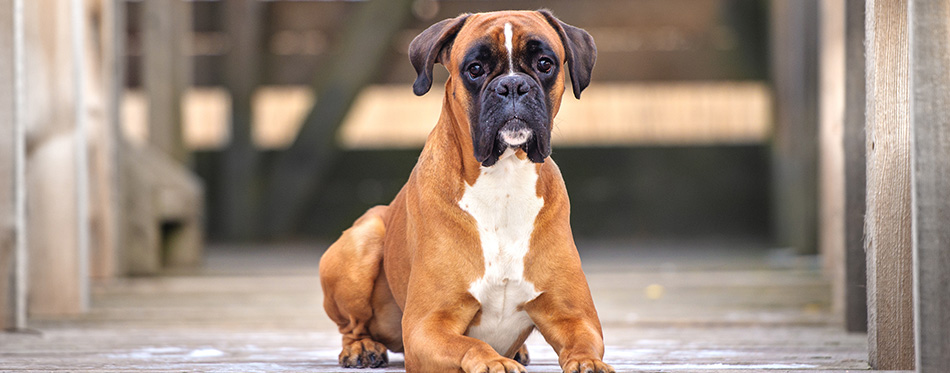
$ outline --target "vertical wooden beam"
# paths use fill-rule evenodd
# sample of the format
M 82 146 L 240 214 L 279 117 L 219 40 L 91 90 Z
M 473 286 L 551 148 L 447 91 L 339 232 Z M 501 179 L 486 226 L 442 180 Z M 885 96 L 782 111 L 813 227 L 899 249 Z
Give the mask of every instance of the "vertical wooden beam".
M 14 328 L 16 324 L 16 242 L 22 238 L 17 236 L 16 199 L 16 152 L 15 141 L 16 137 L 15 99 L 16 93 L 15 84 L 0 84 L 0 330 Z M 14 26 L 14 0 L 1 0 L 0 5 L 0 82 L 13 82 L 15 77 Z
M 845 102 L 843 143 L 844 147 L 845 238 L 844 267 L 843 306 L 845 329 L 852 332 L 867 332 L 867 314 L 866 261 L 864 237 L 866 202 L 865 112 L 866 108 L 865 43 L 865 0 L 846 0 L 845 51 Z
M 122 211 L 119 207 L 121 192 L 121 179 L 119 175 L 121 154 L 120 102 L 124 88 L 125 30 L 126 21 L 125 0 L 102 0 L 100 44 L 102 97 L 102 117 L 98 134 L 95 158 L 96 175 L 95 191 L 97 211 L 95 224 L 97 240 L 93 248 L 91 274 L 95 278 L 107 278 L 116 276 L 120 271 L 119 265 L 122 261 L 118 243 L 122 242 L 120 226 Z
M 793 248 L 797 253 L 808 254 L 815 253 L 817 245 L 817 115 L 817 7 L 817 1 L 777 0 L 771 3 L 771 62 L 776 106 L 776 119 L 772 150 L 773 160 L 773 230 L 777 244 Z
M 31 315 L 61 316 L 81 313 L 86 306 L 80 255 L 80 221 L 85 219 L 79 215 L 79 191 L 76 165 L 77 146 L 76 135 L 76 104 L 74 88 L 73 54 L 71 46 L 70 2 L 54 0 L 24 1 L 25 59 L 29 62 L 24 65 L 25 82 L 24 121 L 28 129 L 27 138 L 29 153 L 27 157 L 27 215 L 29 250 L 29 309 Z
M 13 0 L 13 75 L 12 84 L 14 95 L 13 101 L 14 147 L 14 173 L 12 178 L 14 182 L 15 252 L 12 282 L 12 309 L 14 313 L 11 328 L 22 330 L 27 328 L 28 283 L 29 271 L 28 264 L 27 217 L 26 142 L 26 131 L 24 107 L 25 95 L 24 83 L 25 55 L 25 33 L 23 0 Z
M 190 59 L 182 52 L 189 39 L 191 22 L 190 3 L 179 0 L 167 1 L 144 1 L 142 15 L 144 24 L 143 35 L 144 54 L 143 63 L 143 81 L 149 103 L 148 116 L 149 142 L 164 152 L 180 162 L 187 163 L 189 156 L 182 137 L 182 111 L 181 98 L 191 79 Z
M 16 242 L 13 286 L 14 284 L 14 329 L 27 329 L 28 305 L 29 253 L 27 223 L 26 131 L 25 108 L 25 49 L 24 0 L 13 0 L 13 16 L 14 38 L 13 44 L 14 64 L 14 75 L 13 84 L 15 95 L 14 99 L 15 151 L 14 191 L 15 195 L 15 228 Z
M 86 86 L 89 79 L 86 68 L 86 14 L 84 0 L 72 0 L 69 4 L 70 13 L 69 20 L 70 50 L 73 81 L 73 126 L 74 156 L 76 188 L 75 193 L 76 208 L 77 252 L 77 278 L 79 294 L 80 311 L 85 312 L 90 305 L 89 282 L 90 254 L 90 221 L 89 166 L 88 115 Z
M 819 220 L 818 228 L 819 248 L 826 275 L 831 278 L 832 290 L 832 307 L 835 315 L 844 315 L 845 293 L 845 229 L 844 214 L 845 202 L 844 157 L 843 136 L 845 81 L 845 0 L 825 0 L 820 3 L 820 17 L 819 90 L 820 94 L 819 117 Z
M 907 10 L 906 0 L 870 0 L 866 6 L 867 132 L 867 209 L 866 226 L 867 261 L 869 362 L 872 368 L 884 370 L 914 370 L 914 356 L 911 224 L 910 139 Z
M 215 230 L 227 239 L 246 240 L 254 237 L 256 229 L 259 193 L 257 186 L 258 174 L 258 154 L 253 143 L 252 132 L 252 96 L 262 74 L 261 57 L 262 44 L 263 4 L 256 0 L 234 0 L 223 3 L 225 28 L 231 39 L 231 47 L 225 70 L 225 80 L 232 97 L 231 118 L 231 138 L 220 159 L 222 176 L 215 205 L 214 222 Z
M 919 372 L 945 372 L 950 366 L 950 0 L 910 1 L 908 14 L 910 47 L 911 101 L 911 123 L 913 134 L 912 171 L 914 282 L 916 366 Z

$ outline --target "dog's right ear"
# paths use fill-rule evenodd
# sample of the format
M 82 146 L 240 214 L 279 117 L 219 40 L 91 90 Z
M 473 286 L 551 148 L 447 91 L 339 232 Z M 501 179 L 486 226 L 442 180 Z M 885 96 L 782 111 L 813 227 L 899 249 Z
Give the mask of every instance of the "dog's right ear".
M 409 47 L 409 58 L 418 75 L 413 85 L 413 92 L 418 96 L 422 96 L 430 90 L 432 83 L 432 72 L 434 64 L 441 61 L 441 57 L 451 44 L 469 16 L 469 14 L 464 14 L 454 18 L 446 19 L 431 26 L 414 38 Z

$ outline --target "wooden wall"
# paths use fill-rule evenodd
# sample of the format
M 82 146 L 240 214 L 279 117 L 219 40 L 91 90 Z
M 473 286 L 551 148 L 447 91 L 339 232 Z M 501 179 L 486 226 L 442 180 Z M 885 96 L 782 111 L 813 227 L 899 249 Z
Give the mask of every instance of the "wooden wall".
M 913 213 L 914 279 L 916 367 L 919 372 L 942 372 L 950 368 L 950 0 L 922 1 L 911 0 L 909 10 L 910 78 L 913 89 L 910 93 L 910 120 L 912 128 L 912 187 Z

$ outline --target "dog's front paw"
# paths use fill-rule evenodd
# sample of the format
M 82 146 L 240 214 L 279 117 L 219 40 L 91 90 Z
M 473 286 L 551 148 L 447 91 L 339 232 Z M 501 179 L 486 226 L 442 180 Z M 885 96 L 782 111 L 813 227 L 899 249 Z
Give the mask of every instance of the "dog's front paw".
M 368 338 L 364 338 L 350 343 L 343 346 L 343 349 L 339 356 L 339 362 L 342 367 L 347 368 L 377 368 L 385 366 L 388 364 L 387 348 L 382 344 Z
M 615 373 L 614 368 L 599 359 L 592 358 L 586 359 L 576 359 L 568 360 L 562 367 L 564 373 Z
M 508 358 L 500 357 L 497 358 L 478 363 L 471 369 L 466 370 L 467 373 L 526 373 L 526 369 L 516 361 Z

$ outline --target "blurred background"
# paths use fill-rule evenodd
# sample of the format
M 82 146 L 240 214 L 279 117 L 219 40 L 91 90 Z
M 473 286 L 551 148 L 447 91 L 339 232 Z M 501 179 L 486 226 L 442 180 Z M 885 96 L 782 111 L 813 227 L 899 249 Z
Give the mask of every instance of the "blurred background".
M 818 253 L 819 14 L 843 23 L 843 5 L 823 12 L 816 1 L 672 0 L 509 1 L 479 0 L 304 1 L 211 0 L 179 1 L 4 1 L 7 39 L 5 81 L 13 83 L 3 97 L 13 108 L 21 141 L 4 149 L 22 149 L 22 163 L 10 162 L 22 177 L 11 178 L 26 191 L 0 210 L 23 220 L 30 259 L 31 314 L 69 314 L 89 306 L 89 281 L 200 268 L 210 255 L 262 257 L 292 245 L 317 255 L 371 205 L 387 204 L 404 184 L 440 111 L 446 70 L 437 65 L 433 90 L 423 97 L 413 96 L 410 86 L 415 77 L 406 52 L 410 41 L 430 24 L 467 12 L 548 8 L 564 22 L 586 29 L 596 40 L 598 55 L 591 84 L 580 100 L 566 94 L 553 131 L 554 158 L 561 168 L 572 202 L 572 224 L 582 256 L 599 249 L 621 254 L 648 253 L 698 258 L 720 255 L 712 248 L 741 249 L 762 257 L 778 249 L 793 256 Z M 829 94 L 833 105 L 844 95 Z
M 430 24 L 467 12 L 548 8 L 563 21 L 589 31 L 599 48 L 591 84 L 579 101 L 566 94 L 552 131 L 553 157 L 561 168 L 570 195 L 572 227 L 614 360 L 629 370 L 733 369 L 722 365 L 751 369 L 913 369 L 915 336 L 947 330 L 944 254 L 945 195 L 922 187 L 943 185 L 945 112 L 947 17 L 950 1 L 856 0 L 377 0 L 355 1 L 215 0 L 0 0 L 0 330 L 37 330 L 44 336 L 0 332 L 0 365 L 29 370 L 115 369 L 118 360 L 149 370 L 192 369 L 194 357 L 216 359 L 207 370 L 261 370 L 260 362 L 279 360 L 287 370 L 336 369 L 339 335 L 321 310 L 317 266 L 321 252 L 368 207 L 389 202 L 405 182 L 440 111 L 446 71 L 437 65 L 433 89 L 421 98 L 412 95 L 408 43 Z M 528 343 L 549 352 L 537 361 L 556 372 L 557 358 L 537 334 Z M 922 343 L 916 351 L 945 359 L 945 344 Z
M 553 157 L 562 168 L 572 199 L 572 222 L 580 239 L 615 240 L 772 240 L 770 145 L 774 134 L 773 83 L 769 77 L 768 4 L 761 1 L 439 1 L 417 0 L 377 4 L 355 1 L 198 1 L 180 4 L 172 2 L 129 2 L 127 6 L 125 90 L 121 93 L 122 135 L 135 146 L 169 143 L 167 151 L 203 181 L 207 238 L 212 241 L 332 240 L 369 206 L 388 203 L 406 180 L 427 135 L 439 116 L 445 70 L 437 65 L 435 89 L 422 98 L 412 95 L 410 86 L 415 77 L 406 52 L 412 38 L 432 23 L 467 12 L 548 7 L 565 22 L 587 29 L 596 40 L 599 53 L 590 88 L 579 101 L 567 95 L 555 125 Z M 180 109 L 155 107 L 148 79 L 173 80 Z M 150 110 L 168 110 L 167 123 L 149 126 Z M 158 11 L 179 22 L 168 30 L 160 30 Z M 149 42 L 151 33 L 177 33 L 163 44 Z M 173 66 L 149 67 L 155 53 Z M 158 140 L 150 130 L 166 131 L 168 140 Z M 170 60 L 169 50 L 184 51 L 177 61 Z

